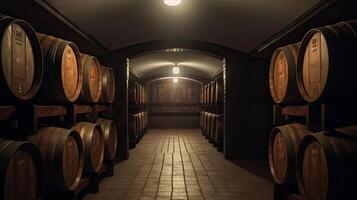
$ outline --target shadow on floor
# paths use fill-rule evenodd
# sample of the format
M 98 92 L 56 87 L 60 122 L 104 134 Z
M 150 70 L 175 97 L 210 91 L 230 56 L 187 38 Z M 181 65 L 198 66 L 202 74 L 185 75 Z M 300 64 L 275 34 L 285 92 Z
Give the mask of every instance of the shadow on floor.
M 229 161 L 240 167 L 263 179 L 273 183 L 274 182 L 269 169 L 269 165 L 268 160 L 267 160 L 261 159 L 263 160 L 235 160 Z

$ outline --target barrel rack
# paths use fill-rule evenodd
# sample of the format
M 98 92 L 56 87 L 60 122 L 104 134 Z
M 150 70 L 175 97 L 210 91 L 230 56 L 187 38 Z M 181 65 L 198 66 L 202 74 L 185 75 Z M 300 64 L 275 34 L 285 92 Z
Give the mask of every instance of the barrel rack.
M 357 123 L 357 104 L 345 103 L 331 104 L 327 104 L 323 103 L 321 104 L 315 103 L 317 104 L 307 104 L 305 105 L 293 106 L 273 105 L 273 126 L 279 126 L 295 122 L 304 124 L 307 128 L 313 132 L 329 131 L 339 127 L 346 126 Z M 299 192 L 297 188 L 292 188 L 284 184 L 274 184 L 274 200 L 306 200 Z
M 98 117 L 110 118 L 112 114 L 112 105 L 110 104 L 79 105 L 75 104 L 68 105 L 48 105 L 44 106 L 40 105 L 5 106 L 0 106 L 0 122 L 6 125 L 10 129 L 6 131 L 12 134 L 6 137 L 11 137 L 17 140 L 27 140 L 27 136 L 36 132 L 39 127 L 50 125 L 65 128 L 70 128 L 80 121 L 86 121 L 95 122 Z M 109 177 L 114 175 L 114 165 L 113 161 L 103 161 L 103 165 L 100 171 L 96 173 L 84 175 L 81 178 L 79 186 L 73 191 L 55 196 L 51 196 L 51 194 L 47 194 L 47 199 L 58 199 L 75 200 L 80 199 L 87 193 L 95 193 L 99 192 L 99 181 L 105 177 Z

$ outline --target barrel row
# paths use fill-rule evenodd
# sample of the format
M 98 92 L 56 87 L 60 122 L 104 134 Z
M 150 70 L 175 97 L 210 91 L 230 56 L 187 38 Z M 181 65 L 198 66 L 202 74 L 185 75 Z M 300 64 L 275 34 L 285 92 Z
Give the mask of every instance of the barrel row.
M 92 56 L 80 53 L 76 44 L 53 36 L 37 33 L 27 22 L 7 16 L 1 15 L 0 20 L 1 53 L 0 60 L 0 89 L 4 97 L 1 98 L 0 103 L 5 104 L 21 103 L 33 100 L 42 104 L 83 102 L 84 103 L 112 103 L 115 95 L 115 79 L 113 70 L 107 67 L 101 66 L 97 58 Z
M 200 98 L 200 102 L 202 105 L 217 104 L 222 104 L 223 102 L 223 78 L 217 78 L 210 83 L 202 87 Z
M 206 137 L 209 141 L 211 143 L 215 146 L 220 150 L 224 149 L 223 148 L 223 115 L 219 115 L 201 111 L 200 116 L 200 126 L 202 135 Z
M 301 42 L 289 45 L 276 49 L 272 56 L 269 73 L 270 92 L 275 103 L 290 105 L 297 105 L 306 102 L 318 102 L 323 103 L 355 101 L 357 98 L 357 80 L 355 76 L 357 69 L 356 49 L 357 45 L 357 20 L 352 21 L 348 21 L 313 29 L 307 32 Z
M 82 178 L 80 177 L 99 172 L 104 161 L 113 160 L 116 154 L 117 144 L 117 132 L 115 124 L 112 121 L 104 119 L 99 119 L 96 123 L 81 122 L 75 125 L 71 130 L 55 127 L 46 127 L 41 129 L 36 133 L 28 137 L 28 141 L 22 142 L 0 139 L 0 165 L 1 183 L 0 193 L 1 199 L 7 200 L 18 199 L 28 200 L 39 199 L 43 199 L 46 192 L 46 196 L 61 194 L 75 190 L 79 185 Z
M 148 93 L 147 89 L 138 83 L 139 82 L 134 81 L 130 81 L 129 84 L 129 102 L 132 104 L 147 104 L 148 102 Z
M 322 200 L 329 199 L 349 199 L 356 196 L 357 192 L 355 188 L 355 183 L 357 176 L 357 125 L 339 128 L 331 131 L 312 133 L 300 124 L 289 124 L 283 126 L 275 127 L 270 134 L 269 143 L 269 157 L 270 169 L 275 182 L 286 185 L 291 188 L 297 188 L 300 194 L 308 199 Z
M 129 141 L 134 144 L 138 143 L 143 136 L 147 127 L 148 127 L 148 112 L 146 111 L 135 114 L 133 114 L 129 115 Z

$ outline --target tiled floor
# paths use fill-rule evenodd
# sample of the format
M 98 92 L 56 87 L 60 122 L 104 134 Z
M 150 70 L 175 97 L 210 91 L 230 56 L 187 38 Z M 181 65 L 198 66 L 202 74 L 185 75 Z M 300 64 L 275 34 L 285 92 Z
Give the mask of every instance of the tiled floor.
M 96 194 L 89 194 L 85 196 L 84 200 L 103 200 L 156 199 L 212 199 L 259 200 L 272 199 L 272 184 L 265 161 L 240 161 L 234 162 L 228 161 L 223 158 L 223 154 L 219 152 L 201 136 L 199 130 L 149 130 L 135 149 L 131 150 L 129 159 L 115 166 L 115 176 L 103 179 L 100 184 L 100 192 Z

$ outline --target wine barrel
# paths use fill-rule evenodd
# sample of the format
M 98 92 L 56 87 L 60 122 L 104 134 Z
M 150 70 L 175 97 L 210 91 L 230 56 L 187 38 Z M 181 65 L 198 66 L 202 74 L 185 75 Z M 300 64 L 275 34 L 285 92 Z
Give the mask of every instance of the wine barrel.
M 39 90 L 43 76 L 43 67 L 41 46 L 32 27 L 27 22 L 2 15 L 0 18 L 0 34 L 1 38 L 0 65 L 0 90 L 2 94 L 0 102 L 3 103 L 20 103 L 31 100 L 36 95 Z
M 271 95 L 275 103 L 280 104 L 287 104 L 291 105 L 303 103 L 303 100 L 300 94 L 297 86 L 296 75 L 296 66 L 299 49 L 301 43 L 297 43 L 281 47 L 275 50 L 272 56 L 269 72 L 269 82 Z
M 276 127 L 271 131 L 269 139 L 269 160 L 270 170 L 273 177 L 275 181 L 279 184 L 283 183 L 290 186 L 296 187 L 296 183 L 295 166 L 297 152 L 299 143 L 309 132 L 306 127 L 300 124 L 289 124 L 285 125 Z
M 203 104 L 206 105 L 207 103 L 207 85 L 203 86 Z
M 357 70 L 356 48 L 357 44 L 357 21 L 349 21 L 347 22 L 342 22 L 332 25 L 318 28 L 310 30 L 304 37 L 301 44 L 297 65 L 297 81 L 299 90 L 303 98 L 308 102 L 325 102 L 354 101 L 357 97 L 357 80 L 355 77 Z
M 136 87 L 135 82 L 129 80 L 129 87 L 128 85 L 129 91 L 129 103 L 132 104 L 136 104 Z
M 28 142 L 19 142 L 10 140 L 0 139 L 0 180 L 1 184 L 0 191 L 0 199 L 7 200 L 40 200 L 44 198 L 45 184 L 45 167 L 43 159 L 40 152 L 35 145 Z
M 78 99 L 80 92 L 82 88 L 82 76 L 83 70 L 80 59 L 79 51 L 77 47 L 74 43 L 67 41 L 48 35 L 37 33 L 37 37 L 39 38 L 41 45 L 44 57 L 44 76 L 42 84 L 40 89 L 40 93 L 38 97 L 38 101 L 42 103 L 67 103 L 74 102 Z
M 84 173 L 91 173 L 98 172 L 101 168 L 103 163 L 104 155 L 104 141 L 103 132 L 100 126 L 99 125 L 87 122 L 81 122 L 77 124 L 72 128 L 75 130 L 79 133 L 83 142 L 84 160 Z
M 129 140 L 133 142 L 130 143 L 136 143 L 138 137 L 137 130 L 137 119 L 136 115 L 129 115 Z
M 207 113 L 207 117 L 206 121 L 207 120 L 206 124 L 206 128 L 205 137 L 208 139 L 210 135 L 210 130 L 211 132 L 210 128 L 212 121 L 212 115 L 211 113 Z
M 224 119 L 223 121 L 224 115 L 218 115 L 217 120 L 216 130 L 215 141 L 215 145 L 216 145 L 218 150 L 221 151 L 223 150 L 224 136 Z
M 215 97 L 216 89 L 215 91 L 216 87 L 216 84 L 214 80 L 212 83 L 211 81 L 210 90 L 210 104 L 215 104 Z
M 34 135 L 29 136 L 29 141 L 37 146 L 40 150 L 44 159 L 45 159 L 47 178 L 47 190 L 53 192 L 59 193 L 64 192 L 71 191 L 77 188 L 83 171 L 83 152 L 82 141 L 79 135 L 76 131 L 70 130 L 54 127 L 46 127 L 41 129 Z
M 357 191 L 355 185 L 357 178 L 357 126 L 352 126 L 336 129 L 335 131 L 315 133 L 307 136 L 300 142 L 297 158 L 297 182 L 301 193 L 309 199 L 320 200 L 331 199 L 354 199 L 357 195 Z
M 103 65 L 101 70 L 102 72 L 102 87 L 101 102 L 104 103 L 111 103 L 114 101 L 115 93 L 115 78 L 113 69 L 109 67 L 105 67 Z
M 81 53 L 81 60 L 83 67 L 83 85 L 82 89 L 80 93 L 80 98 L 81 102 L 88 103 L 97 103 L 100 99 L 102 91 L 102 85 L 101 66 L 98 59 L 95 57 Z
M 214 114 L 212 114 L 210 125 L 209 137 L 209 141 L 212 143 L 214 143 L 216 131 L 217 119 L 218 116 Z
M 107 160 L 112 160 L 114 159 L 116 154 L 117 148 L 118 139 L 117 128 L 114 122 L 110 120 L 98 118 L 96 122 L 99 126 L 100 125 L 103 131 L 104 139 L 104 159 Z

